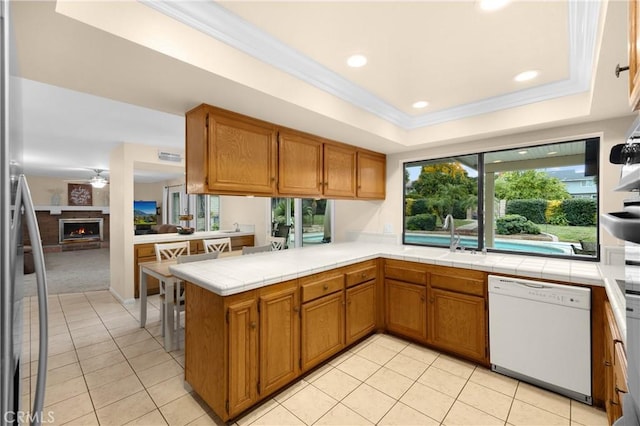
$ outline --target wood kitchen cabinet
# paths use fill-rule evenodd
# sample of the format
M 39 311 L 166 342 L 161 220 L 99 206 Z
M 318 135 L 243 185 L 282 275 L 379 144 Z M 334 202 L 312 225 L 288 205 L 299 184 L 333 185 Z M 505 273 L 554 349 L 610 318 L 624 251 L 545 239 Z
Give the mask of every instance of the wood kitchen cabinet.
M 392 260 L 386 260 L 384 269 L 385 279 L 385 324 L 387 330 L 404 336 L 426 342 L 427 334 L 426 300 L 427 290 L 426 286 L 427 280 L 427 274 L 424 266 L 419 264 Z
M 633 111 L 640 109 L 640 56 L 640 33 L 639 35 L 640 13 L 639 0 L 629 0 L 629 23 L 628 27 L 629 35 L 628 45 L 629 73 L 629 99 L 630 105 Z
M 278 158 L 278 193 L 282 195 L 314 197 L 351 198 L 355 197 L 356 173 L 356 150 L 352 147 L 335 144 L 313 136 L 293 131 L 283 131 L 279 133 Z
M 359 151 L 357 154 L 357 191 L 356 193 L 358 198 L 384 200 L 386 195 L 386 159 L 385 155 Z
M 300 327 L 299 314 L 300 308 L 299 299 L 298 284 L 296 280 L 259 289 L 259 322 L 260 326 L 259 337 L 259 386 L 261 398 L 271 393 L 285 385 L 299 375 L 300 345 Z
M 377 323 L 377 263 L 374 261 L 370 261 L 357 265 L 357 269 L 345 272 L 346 295 L 345 318 L 345 338 L 347 346 L 375 330 Z
M 456 268 L 432 266 L 429 271 L 429 280 L 428 291 L 429 305 L 427 310 L 429 327 L 428 342 L 433 346 L 484 364 L 488 364 L 488 315 L 486 307 L 486 274 L 482 272 Z
M 384 199 L 386 184 L 386 156 L 381 154 L 294 130 L 208 105 L 202 104 L 186 113 L 186 184 L 188 193 L 240 195 L 315 197 L 351 199 Z
M 344 294 L 344 274 L 339 270 L 314 275 L 300 279 L 301 297 L 302 301 L 301 312 L 301 356 L 300 365 L 302 371 L 306 371 L 343 349 L 345 345 Z
M 277 130 L 275 125 L 207 105 L 202 105 L 186 113 L 186 130 L 187 134 L 186 153 L 186 180 L 188 193 L 205 193 L 247 195 L 274 195 L 276 191 L 277 159 Z
M 605 408 L 610 425 L 623 415 L 622 395 L 627 392 L 626 381 L 626 371 L 627 367 L 624 347 L 609 301 L 605 301 L 604 314 L 604 365 L 605 387 Z

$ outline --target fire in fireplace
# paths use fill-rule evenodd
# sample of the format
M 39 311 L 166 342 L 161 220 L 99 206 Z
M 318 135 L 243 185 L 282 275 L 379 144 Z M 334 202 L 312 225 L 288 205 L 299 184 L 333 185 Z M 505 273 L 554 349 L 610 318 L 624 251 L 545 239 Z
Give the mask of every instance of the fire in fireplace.
M 103 241 L 103 218 L 65 218 L 63 219 L 59 219 L 59 242 L 62 243 L 78 242 L 97 241 Z

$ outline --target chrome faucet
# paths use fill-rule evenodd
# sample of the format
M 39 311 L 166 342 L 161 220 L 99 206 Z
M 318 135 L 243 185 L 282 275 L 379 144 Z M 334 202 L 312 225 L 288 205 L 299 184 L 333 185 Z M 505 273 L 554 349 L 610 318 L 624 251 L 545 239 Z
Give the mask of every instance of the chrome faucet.
M 233 223 L 233 224 L 235 227 L 235 232 L 239 232 L 240 231 L 239 224 L 237 223 Z
M 449 213 L 445 218 L 444 223 L 442 228 L 443 230 L 450 229 L 450 251 L 455 252 L 458 247 L 460 243 L 460 235 L 456 235 L 455 230 L 454 217 Z

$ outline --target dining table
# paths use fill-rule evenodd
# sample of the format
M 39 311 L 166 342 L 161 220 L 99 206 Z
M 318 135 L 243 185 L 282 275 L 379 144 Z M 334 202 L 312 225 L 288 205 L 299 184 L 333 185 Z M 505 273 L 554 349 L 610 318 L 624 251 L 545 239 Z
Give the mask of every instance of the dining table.
M 175 303 L 178 303 L 176 296 L 180 280 L 171 273 L 169 268 L 173 265 L 178 264 L 177 259 L 168 259 L 161 261 L 155 261 L 143 262 L 139 264 L 139 272 L 140 276 L 139 283 L 140 307 L 140 328 L 144 328 L 146 324 L 147 314 L 147 277 L 151 276 L 164 283 L 165 287 L 163 302 L 164 304 L 164 328 L 163 332 L 164 338 L 164 347 L 167 352 L 173 350 L 176 337 L 174 329 L 174 321 L 173 308 Z M 243 250 L 219 252 L 219 258 L 241 255 Z

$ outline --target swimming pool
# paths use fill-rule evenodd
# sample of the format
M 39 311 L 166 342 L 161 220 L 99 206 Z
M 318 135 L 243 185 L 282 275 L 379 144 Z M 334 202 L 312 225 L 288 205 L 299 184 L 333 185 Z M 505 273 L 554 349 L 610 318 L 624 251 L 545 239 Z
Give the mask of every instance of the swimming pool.
M 493 248 L 500 250 L 530 252 L 545 254 L 566 254 L 566 251 L 559 247 L 555 247 L 550 243 L 539 241 L 532 241 L 516 240 L 518 241 L 496 239 Z M 417 244 L 449 246 L 450 241 L 450 237 L 446 235 L 422 234 L 412 234 L 406 233 L 404 243 Z M 461 245 L 468 248 L 477 248 L 477 238 L 473 237 L 461 237 Z

